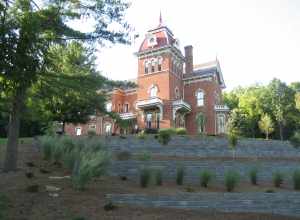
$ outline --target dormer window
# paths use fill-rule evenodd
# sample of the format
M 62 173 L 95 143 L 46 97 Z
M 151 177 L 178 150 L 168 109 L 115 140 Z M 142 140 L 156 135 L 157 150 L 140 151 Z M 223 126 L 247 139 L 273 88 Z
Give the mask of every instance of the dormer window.
M 151 47 L 155 47 L 153 46 L 157 45 L 157 40 L 155 35 L 154 34 L 150 34 L 147 38 L 148 38 L 148 46 Z

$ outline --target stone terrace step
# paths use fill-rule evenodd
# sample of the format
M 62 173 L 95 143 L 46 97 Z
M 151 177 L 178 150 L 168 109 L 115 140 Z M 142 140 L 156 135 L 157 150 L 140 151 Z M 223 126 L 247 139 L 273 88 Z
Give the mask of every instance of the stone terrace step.
M 254 192 L 250 193 L 184 193 L 171 196 L 152 196 L 132 194 L 108 194 L 106 197 L 114 203 L 135 205 L 139 206 L 152 207 L 179 208 L 187 209 L 208 210 L 223 212 L 240 212 L 267 213 L 290 216 L 300 217 L 300 193 L 295 192 L 259 193 Z
M 149 137 L 144 140 L 139 139 L 133 136 L 128 136 L 125 140 L 118 137 L 109 137 L 101 140 L 105 143 L 104 144 L 114 151 L 128 151 L 134 153 L 140 153 L 144 151 L 148 151 L 154 155 L 171 156 L 183 156 L 212 157 L 230 157 L 233 155 L 233 151 L 228 148 L 227 140 L 224 138 L 215 138 L 211 137 L 207 138 L 202 138 L 174 136 L 171 141 L 166 147 L 159 144 L 157 140 L 152 137 Z M 288 157 L 300 158 L 300 149 L 293 148 L 288 142 L 274 141 L 268 141 L 252 139 L 243 139 L 240 140 L 235 153 L 237 157 L 270 157 L 279 158 L 283 157 L 290 158 Z
M 158 168 L 162 170 L 162 176 L 164 180 L 175 181 L 177 167 L 182 165 L 185 169 L 185 176 L 184 181 L 187 183 L 199 183 L 199 172 L 202 170 L 210 170 L 215 176 L 217 182 L 224 182 L 224 173 L 229 170 L 234 170 L 240 173 L 241 181 L 249 182 L 249 173 L 252 168 L 256 167 L 258 170 L 258 181 L 271 183 L 274 172 L 281 171 L 284 175 L 284 181 L 290 185 L 292 181 L 292 174 L 295 170 L 300 168 L 300 163 L 296 161 L 261 161 L 257 162 L 253 161 L 235 161 L 231 160 L 225 161 L 220 161 L 210 160 L 192 161 L 178 161 L 174 160 L 154 161 L 138 161 L 134 160 L 122 161 L 113 161 L 109 171 L 114 176 L 126 176 L 133 179 L 138 180 L 141 167 Z

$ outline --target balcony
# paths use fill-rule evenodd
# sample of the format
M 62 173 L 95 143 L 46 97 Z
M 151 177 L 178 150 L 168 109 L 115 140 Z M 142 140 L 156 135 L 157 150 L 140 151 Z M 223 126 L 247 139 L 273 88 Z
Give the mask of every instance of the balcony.
M 134 113 L 130 112 L 126 113 L 121 113 L 119 114 L 120 118 L 124 120 L 134 119 L 138 116 Z
M 226 105 L 215 105 L 215 111 L 220 112 L 226 112 L 230 111 L 229 107 Z

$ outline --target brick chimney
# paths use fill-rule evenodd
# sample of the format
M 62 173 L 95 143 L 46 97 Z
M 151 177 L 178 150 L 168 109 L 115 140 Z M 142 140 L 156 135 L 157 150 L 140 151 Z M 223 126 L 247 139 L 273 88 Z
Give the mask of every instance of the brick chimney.
M 185 73 L 188 74 L 193 72 L 193 46 L 191 45 L 189 45 L 184 47 L 185 51 Z

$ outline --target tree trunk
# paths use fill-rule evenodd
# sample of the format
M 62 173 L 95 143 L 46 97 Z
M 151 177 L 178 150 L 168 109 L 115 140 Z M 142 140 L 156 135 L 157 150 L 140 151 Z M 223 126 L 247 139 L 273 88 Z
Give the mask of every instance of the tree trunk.
M 62 124 L 62 135 L 66 134 L 65 133 L 65 121 L 63 121 Z
M 283 123 L 279 122 L 279 128 L 280 138 L 282 142 L 283 140 L 283 129 L 282 124 Z
M 266 132 L 266 140 L 269 140 L 269 132 Z
M 20 119 L 23 103 L 23 98 L 24 94 L 23 91 L 18 90 L 16 94 L 12 104 L 12 107 L 9 120 L 8 131 L 8 139 L 5 158 L 3 171 L 6 172 L 12 171 L 16 171 L 17 169 L 18 149 L 18 143 L 20 124 Z

